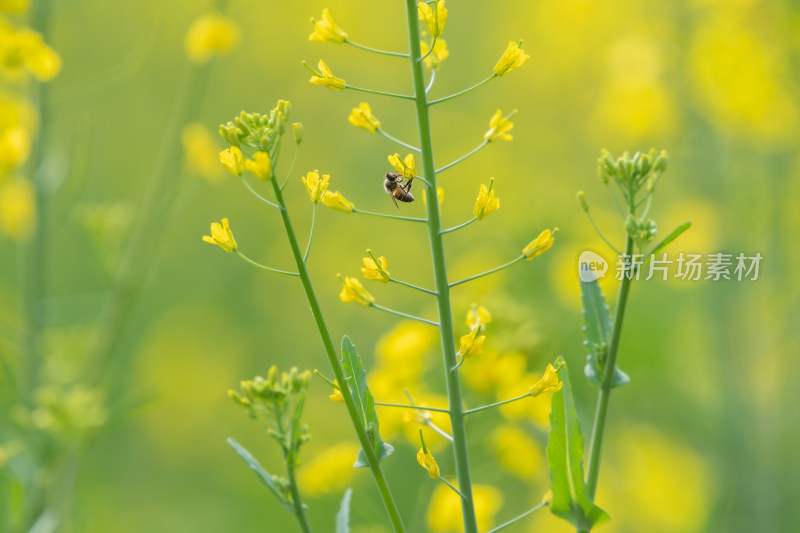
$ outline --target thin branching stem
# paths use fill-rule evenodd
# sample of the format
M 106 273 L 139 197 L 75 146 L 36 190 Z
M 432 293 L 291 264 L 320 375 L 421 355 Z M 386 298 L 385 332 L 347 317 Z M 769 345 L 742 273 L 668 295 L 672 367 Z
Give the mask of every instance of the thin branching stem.
M 423 61 L 432 53 L 433 53 L 436 42 L 437 42 L 438 36 L 434 36 L 428 51 L 426 54 L 419 58 L 419 62 Z M 437 21 L 438 19 L 438 10 L 437 13 Z
M 378 49 L 357 43 L 349 39 L 344 39 L 344 43 L 348 44 L 356 48 L 378 54 L 396 57 L 408 58 L 409 54 L 407 53 L 395 52 Z
M 529 516 L 540 509 L 544 508 L 548 505 L 545 500 L 532 508 L 513 518 L 507 521 L 488 531 L 487 533 L 495 533 Z
M 524 254 L 502 265 L 479 274 L 454 282 L 450 284 L 450 288 L 481 278 L 511 266 L 516 263 L 526 258 Z
M 415 98 L 413 96 L 383 91 L 363 88 L 355 86 L 349 84 L 345 84 L 345 88 L 356 91 L 379 95 L 408 100 L 412 100 Z
M 438 68 L 433 68 L 430 75 L 429 81 L 425 89 L 425 94 L 427 95 L 430 91 L 435 83 L 436 75 Z
M 438 174 L 448 169 L 470 157 L 489 144 L 490 140 L 484 140 L 475 148 L 466 154 L 457 159 L 450 163 L 436 170 L 437 174 Z
M 440 476 L 438 479 L 457 494 L 459 495 L 459 497 L 463 499 L 464 495 L 454 486 L 443 477 Z
M 431 325 L 431 326 L 438 327 L 439 325 L 438 323 L 424 318 L 409 314 L 379 305 L 380 304 L 370 303 L 369 306 L 370 307 L 398 316 L 410 319 Z
M 241 258 L 247 262 L 255 266 L 264 270 L 280 274 L 292 276 L 298 276 L 299 274 L 295 272 L 285 271 L 268 267 L 254 261 L 236 249 L 234 252 Z
M 315 223 L 317 203 L 315 202 L 313 203 L 312 214 L 311 225 L 306 249 L 303 258 L 303 262 L 306 263 L 310 252 L 314 231 L 315 227 Z
M 271 180 L 276 199 L 281 208 L 280 212 L 285 231 L 312 314 L 337 383 L 346 384 L 346 377 L 326 324 L 298 243 L 280 188 L 275 180 Z M 372 473 L 395 533 L 404 533 L 405 529 L 400 514 L 377 456 L 367 433 L 367 429 L 357 407 L 352 393 L 349 387 L 341 386 L 340 390 L 349 416 L 353 424 L 359 442 L 365 455 L 366 461 Z
M 493 73 L 492 75 L 478 83 L 468 88 L 456 93 L 428 102 L 428 106 L 430 106 L 447 101 L 470 92 L 482 86 L 497 77 L 497 74 Z
M 488 409 L 500 406 L 506 404 L 521 400 L 531 396 L 529 392 L 513 398 L 497 402 L 466 410 L 463 414 L 467 415 L 482 411 Z
M 607 239 L 598 226 L 595 221 L 590 211 L 586 210 L 586 214 L 589 220 L 598 235 L 617 255 L 621 255 L 621 252 Z
M 416 290 L 428 294 L 436 296 L 438 293 L 434 290 L 427 289 L 422 287 L 393 278 L 390 278 L 390 282 L 396 283 Z
M 445 413 L 449 413 L 449 409 L 428 407 L 419 405 L 412 405 L 378 402 L 376 400 L 375 405 L 378 406 L 400 408 L 420 410 L 427 411 L 432 411 Z
M 477 217 L 474 217 L 469 220 L 463 223 L 453 227 L 440 231 L 440 235 L 442 235 L 453 232 L 469 225 L 478 220 Z
M 378 213 L 354 208 L 352 212 L 355 213 L 385 218 L 414 222 L 420 222 L 424 223 L 428 220 L 424 218 L 404 217 L 399 215 L 395 215 L 383 213 Z
M 274 203 L 268 200 L 262 196 L 252 187 L 244 176 L 244 174 L 240 175 L 240 176 L 243 183 L 248 190 L 259 199 L 263 202 L 272 207 L 280 210 L 280 207 Z
M 381 128 L 376 128 L 376 132 L 389 140 L 398 144 L 412 151 L 419 153 L 420 151 L 418 147 L 415 147 L 403 141 L 398 139 L 391 135 Z
M 446 439 L 452 443 L 453 441 L 453 437 L 445 431 L 440 428 L 436 425 L 430 420 L 425 420 L 425 425 Z

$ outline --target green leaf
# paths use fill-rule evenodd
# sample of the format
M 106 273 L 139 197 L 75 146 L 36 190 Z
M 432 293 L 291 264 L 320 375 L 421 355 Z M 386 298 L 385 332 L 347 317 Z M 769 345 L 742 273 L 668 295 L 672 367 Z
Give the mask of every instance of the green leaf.
M 659 252 L 676 239 L 680 235 L 691 227 L 691 221 L 687 221 L 677 227 L 666 237 L 648 253 L 645 256 L 644 261 L 645 265 L 649 261 L 651 257 Z
M 262 482 L 269 488 L 282 504 L 284 508 L 293 513 L 296 511 L 284 498 L 272 477 L 248 451 L 232 438 L 228 438 L 227 441 L 252 470 L 256 473 Z
M 367 431 L 367 434 L 379 461 L 389 456 L 394 450 L 392 446 L 382 441 L 379 432 L 379 423 L 374 403 L 374 399 L 367 385 L 366 378 L 366 373 L 363 368 L 361 359 L 348 336 L 344 336 L 342 340 L 342 364 L 346 377 L 346 383 L 350 390 L 356 403 L 356 407 Z M 363 449 L 361 449 L 354 465 L 355 469 L 369 466 Z
M 588 351 L 587 362 L 584 368 L 584 372 L 589 381 L 599 388 L 602 384 L 603 374 L 610 338 L 612 321 L 609 310 L 597 280 L 588 282 L 580 281 L 583 306 L 584 326 L 585 339 L 584 344 Z M 612 388 L 624 385 L 630 382 L 630 378 L 616 365 L 612 381 Z
M 336 516 L 336 533 L 350 533 L 350 505 L 352 493 L 352 488 L 348 488 L 345 492 L 342 498 L 339 511 Z
M 546 452 L 550 472 L 552 496 L 551 513 L 568 521 L 579 530 L 588 530 L 609 520 L 608 514 L 592 502 L 584 480 L 583 459 L 584 455 L 583 444 L 584 438 L 581 432 L 579 421 L 575 408 L 566 365 L 560 357 L 557 363 L 560 367 L 558 373 L 563 388 L 552 395 L 550 420 L 551 428 Z

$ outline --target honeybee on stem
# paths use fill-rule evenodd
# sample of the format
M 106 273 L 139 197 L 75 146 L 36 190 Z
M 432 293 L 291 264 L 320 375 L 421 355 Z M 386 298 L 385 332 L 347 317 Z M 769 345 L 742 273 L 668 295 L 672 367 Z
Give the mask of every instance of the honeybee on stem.
M 398 201 L 409 203 L 414 201 L 414 197 L 410 191 L 414 179 L 409 177 L 405 183 L 403 183 L 404 176 L 402 174 L 394 172 L 390 172 L 385 175 L 384 186 L 385 191 L 389 194 L 394 202 L 397 209 L 399 211 Z

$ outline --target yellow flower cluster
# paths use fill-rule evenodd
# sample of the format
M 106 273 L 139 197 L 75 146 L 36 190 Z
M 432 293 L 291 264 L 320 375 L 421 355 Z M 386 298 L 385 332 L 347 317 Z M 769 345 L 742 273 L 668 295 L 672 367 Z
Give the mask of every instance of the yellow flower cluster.
M 495 74 L 499 77 L 523 65 L 530 57 L 521 47 L 522 41 L 518 42 L 520 43 L 510 42 L 507 48 L 501 58 L 493 68 Z
M 224 150 L 219 153 L 219 157 L 221 164 L 234 175 L 241 176 L 245 169 L 252 173 L 261 180 L 266 181 L 274 177 L 271 160 L 268 153 L 259 151 L 255 153 L 251 159 L 245 159 L 241 150 L 238 147 L 234 146 L 229 149 Z
M 215 13 L 202 16 L 192 23 L 184 39 L 184 50 L 191 61 L 197 64 L 205 64 L 215 56 L 227 53 L 237 45 L 239 40 L 239 30 L 234 22 L 221 14 Z
M 357 108 L 353 108 L 348 118 L 348 120 L 353 126 L 360 127 L 374 134 L 378 128 L 379 129 L 381 125 L 380 121 L 374 116 L 368 103 L 362 101 Z
M 352 213 L 355 205 L 350 202 L 338 191 L 334 192 L 326 191 L 321 200 L 323 204 L 333 209 L 346 213 Z
M 499 209 L 500 205 L 499 199 L 495 197 L 495 194 L 493 188 L 494 178 L 491 177 L 489 187 L 483 184 L 480 185 L 479 194 L 474 205 L 473 214 L 478 220 L 482 220 L 484 218 L 490 213 Z
M 502 112 L 499 108 L 490 120 L 490 127 L 484 135 L 484 139 L 490 142 L 498 140 L 512 140 L 513 136 L 508 132 L 513 128 L 514 124 L 508 118 L 517 112 L 514 110 L 508 117 L 503 117 Z
M 448 11 L 445 7 L 445 0 L 438 0 L 434 9 L 427 2 L 418 2 L 418 12 L 419 20 L 424 21 L 427 27 L 429 34 L 433 37 L 437 37 L 441 35 L 447 20 Z
M 348 34 L 341 29 L 333 20 L 328 9 L 326 7 L 323 11 L 321 20 L 310 19 L 314 24 L 314 30 L 309 36 L 309 41 L 324 42 L 331 42 L 342 43 L 348 38 Z
M 548 229 L 543 230 L 540 234 L 523 249 L 522 253 L 527 259 L 531 259 L 543 253 L 551 248 L 554 241 L 554 236 L 558 229 L 557 227 L 552 230 Z
M 217 245 L 227 252 L 232 252 L 237 249 L 237 244 L 234 238 L 227 218 L 223 218 L 220 223 L 215 222 L 211 224 L 211 236 L 203 236 L 202 241 Z
M 450 53 L 447 47 L 446 41 L 443 39 L 436 39 L 432 52 L 428 55 L 430 48 L 426 41 L 420 41 L 421 57 L 424 57 L 423 63 L 429 70 L 438 69 L 440 66 L 442 61 L 448 57 Z
M 542 378 L 530 388 L 530 393 L 532 397 L 536 397 L 544 393 L 552 393 L 561 390 L 562 384 L 558 377 L 557 371 L 563 364 L 559 364 L 557 369 L 552 364 L 549 363 Z
M 370 250 L 366 250 L 371 257 L 365 257 L 362 259 L 364 266 L 360 269 L 365 278 L 386 283 L 391 279 L 391 275 L 387 270 L 387 263 L 386 258 L 382 256 L 375 258 L 372 254 Z
M 388 156 L 388 161 L 398 173 L 400 173 L 406 178 L 413 178 L 416 176 L 415 161 L 413 154 L 409 153 L 405 158 L 401 160 L 399 154 L 395 153 L 396 154 Z
M 334 76 L 331 70 L 323 60 L 318 61 L 318 70 L 315 70 L 308 66 L 306 62 L 302 63 L 315 74 L 309 79 L 310 83 L 331 88 L 331 89 L 340 91 L 345 89 L 346 85 L 345 80 Z
M 337 274 L 342 283 L 342 288 L 339 297 L 342 302 L 355 302 L 368 308 L 376 299 L 365 289 L 357 278 L 349 277 L 343 277 L 339 274 Z
M 321 201 L 326 193 L 330 178 L 330 175 L 324 173 L 320 179 L 318 171 L 308 171 L 306 177 L 302 177 L 301 179 L 312 202 L 316 203 Z
M 28 74 L 43 82 L 52 80 L 59 72 L 61 68 L 61 59 L 57 52 L 47 45 L 40 34 L 27 28 L 16 29 L 0 18 L 0 74 L 11 80 L 22 80 Z

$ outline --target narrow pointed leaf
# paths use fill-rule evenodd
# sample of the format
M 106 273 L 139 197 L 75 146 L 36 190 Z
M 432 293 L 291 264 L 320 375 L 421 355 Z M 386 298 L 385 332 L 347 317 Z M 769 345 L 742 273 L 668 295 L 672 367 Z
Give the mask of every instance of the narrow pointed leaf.
M 593 527 L 609 520 L 607 513 L 593 503 L 589 495 L 584 479 L 583 461 L 584 453 L 583 445 L 584 439 L 580 429 L 579 421 L 575 408 L 566 364 L 561 364 L 558 373 L 563 388 L 552 395 L 550 421 L 551 426 L 546 453 L 550 472 L 551 488 L 553 496 L 550 508 L 553 514 L 568 521 L 579 530 L 589 530 Z M 559 359 L 558 363 L 564 362 Z
M 361 359 L 348 336 L 344 336 L 342 340 L 342 366 L 345 372 L 347 384 L 354 398 L 357 408 L 366 428 L 369 439 L 379 460 L 389 456 L 394 450 L 392 446 L 382 441 L 379 432 L 379 423 L 374 403 L 374 399 L 367 385 L 366 376 Z M 358 455 L 354 467 L 359 468 L 368 466 L 363 448 Z
M 644 263 L 647 263 L 651 257 L 661 251 L 683 233 L 691 227 L 691 221 L 687 221 L 677 227 L 645 256 Z
M 352 488 L 347 488 L 342 498 L 339 511 L 336 516 L 336 533 L 350 533 L 350 505 L 352 494 Z
M 248 451 L 232 438 L 227 438 L 228 443 L 257 475 L 262 482 L 269 488 L 282 504 L 284 508 L 293 513 L 295 512 L 294 508 L 285 500 L 272 477 Z
M 585 341 L 584 345 L 588 350 L 587 362 L 584 368 L 584 372 L 589 381 L 600 388 L 602 382 L 604 365 L 606 358 L 611 329 L 611 316 L 603 294 L 596 279 L 590 282 L 580 281 L 583 307 Z M 630 382 L 630 378 L 617 366 L 614 370 L 614 375 L 612 379 L 612 387 L 622 386 Z

